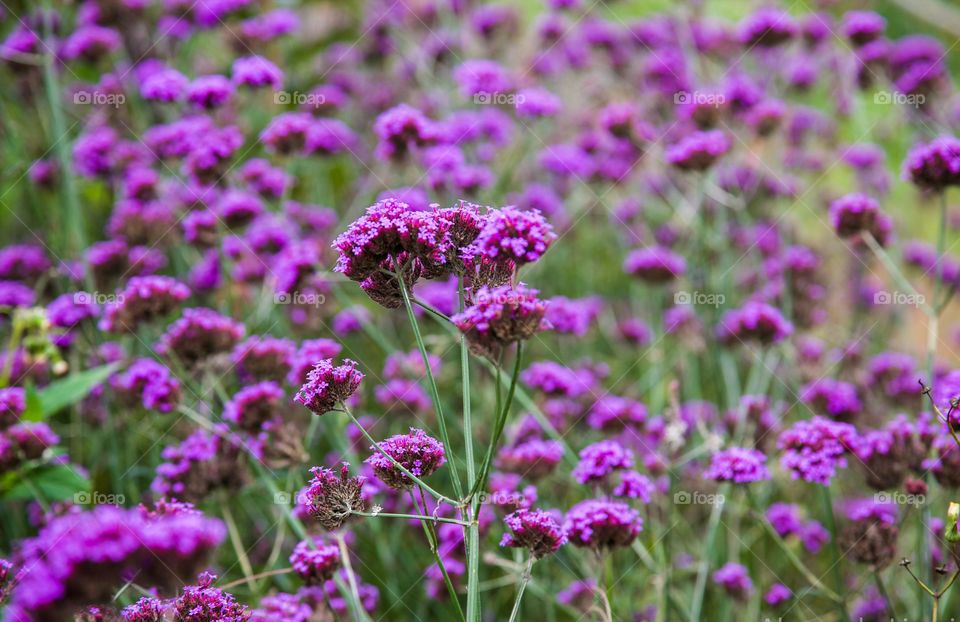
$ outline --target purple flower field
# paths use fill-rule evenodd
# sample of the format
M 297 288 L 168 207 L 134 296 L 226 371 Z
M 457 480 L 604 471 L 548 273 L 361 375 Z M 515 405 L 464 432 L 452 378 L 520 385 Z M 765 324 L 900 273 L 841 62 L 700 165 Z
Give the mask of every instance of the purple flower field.
M 627 0 L 276 0 L 0 0 L 0 473 L 0 622 L 763 622 L 948 622 L 960 612 L 960 305 L 953 298 L 960 284 L 960 98 L 952 80 L 959 70 L 960 8 L 941 0 L 758 2 Z

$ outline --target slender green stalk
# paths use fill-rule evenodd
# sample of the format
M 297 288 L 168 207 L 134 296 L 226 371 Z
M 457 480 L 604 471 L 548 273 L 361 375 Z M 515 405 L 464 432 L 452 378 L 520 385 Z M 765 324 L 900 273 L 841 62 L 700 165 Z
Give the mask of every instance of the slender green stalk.
M 502 435 L 511 407 L 519 374 L 522 357 L 522 342 L 517 342 L 514 366 L 507 395 L 502 406 L 498 411 L 498 416 L 495 426 L 494 433 L 491 438 L 480 473 L 475 485 L 471 491 L 471 495 L 475 495 L 485 487 L 494 453 Z
M 521 602 L 525 589 L 531 578 L 532 567 L 536 559 L 531 555 L 528 560 L 519 584 L 517 593 L 509 620 L 509 622 L 515 622 L 520 609 Z
M 362 604 L 356 579 L 349 553 L 343 533 L 337 530 L 335 537 L 340 552 L 341 562 L 346 572 L 352 598 L 352 604 L 355 611 L 355 616 L 357 620 L 364 620 L 368 618 Z
M 254 572 L 248 556 L 242 545 L 242 540 L 227 499 L 223 499 L 221 504 L 223 512 L 224 521 L 228 529 L 228 533 L 233 547 L 245 577 L 249 582 L 253 582 Z
M 86 246 L 83 216 L 79 202 L 70 153 L 66 139 L 67 130 L 61 102 L 61 90 L 56 70 L 57 59 L 53 51 L 54 47 L 49 19 L 43 18 L 46 53 L 44 55 L 43 74 L 46 96 L 51 115 L 51 126 L 55 151 L 59 167 L 59 176 L 61 180 L 64 218 L 69 237 L 69 251 L 78 256 Z M 49 1 L 45 1 L 45 8 L 50 9 Z
M 714 503 L 710 515 L 698 570 L 690 613 L 690 620 L 700 620 L 710 566 L 710 559 L 712 555 L 718 529 L 725 503 Z M 725 497 L 729 492 L 730 488 L 729 484 L 723 484 L 719 493 Z
M 352 511 L 351 514 L 364 517 L 373 518 L 378 518 L 382 517 L 389 518 L 396 518 L 420 520 L 428 522 L 454 524 L 464 526 L 469 524 L 465 521 L 441 517 L 436 517 L 424 515 L 420 515 L 399 513 L 377 512 L 373 513 L 369 512 Z
M 832 497 L 829 486 L 818 486 L 824 507 L 826 525 L 831 535 L 831 570 L 833 577 L 835 593 L 840 597 L 836 602 L 837 609 L 841 620 L 849 619 L 845 603 L 845 591 L 841 563 L 842 557 L 838 540 L 838 532 L 834 512 Z
M 468 513 L 469 523 L 466 543 L 467 559 L 467 622 L 479 622 L 481 617 L 481 607 L 479 595 L 479 498 L 472 498 Z M 472 490 L 476 484 L 476 468 L 474 452 L 470 376 L 470 356 L 469 349 L 465 336 L 461 332 L 460 340 L 463 422 L 468 487 Z M 458 280 L 458 306 L 461 313 L 465 307 L 465 293 L 463 279 L 461 276 Z
M 378 442 L 374 440 L 349 409 L 345 407 L 342 410 L 349 416 L 352 421 L 372 446 L 392 463 L 397 468 L 414 482 L 432 495 L 439 501 L 445 502 L 458 507 L 459 502 L 440 493 L 435 490 L 411 472 L 383 449 Z
M 427 538 L 431 552 L 440 571 L 450 598 L 456 607 L 460 620 L 465 622 L 464 616 L 457 593 L 439 551 L 439 541 L 432 524 L 427 522 L 421 522 L 422 527 Z M 427 508 L 423 490 L 420 489 L 421 498 L 423 501 L 423 508 L 420 507 L 412 488 L 409 492 L 411 499 L 416 510 L 422 514 Z
M 436 380 L 432 371 L 428 354 L 412 305 L 408 290 L 402 276 L 396 274 L 395 278 L 399 285 L 403 298 L 409 321 L 413 330 L 416 342 L 422 358 L 429 387 L 436 414 L 441 440 L 444 446 L 446 457 L 449 463 L 455 493 L 458 498 L 463 498 L 462 486 L 454 454 L 453 454 Z

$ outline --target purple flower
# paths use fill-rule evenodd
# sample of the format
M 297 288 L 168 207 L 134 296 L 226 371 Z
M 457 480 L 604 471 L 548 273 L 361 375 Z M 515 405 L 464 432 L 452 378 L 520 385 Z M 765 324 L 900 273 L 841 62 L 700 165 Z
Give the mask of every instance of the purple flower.
M 158 465 L 151 489 L 159 495 L 192 501 L 201 500 L 217 490 L 235 491 L 246 483 L 247 473 L 240 465 L 240 449 L 238 439 L 230 433 L 224 424 L 217 424 L 213 430 L 197 429 L 179 444 L 165 447 L 160 455 L 165 462 Z
M 171 324 L 158 341 L 157 351 L 166 356 L 174 357 L 188 369 L 192 369 L 208 358 L 231 351 L 244 335 L 245 329 L 243 324 L 208 308 L 189 308 L 184 310 L 183 316 Z
M 960 185 L 960 140 L 953 136 L 943 135 L 927 143 L 916 146 L 908 153 L 903 166 L 903 175 L 905 179 L 922 189 L 938 192 L 943 191 L 947 186 Z
M 624 262 L 624 269 L 627 273 L 650 283 L 664 283 L 673 281 L 685 274 L 686 270 L 686 262 L 684 258 L 667 248 L 659 246 L 652 246 L 632 251 L 626 258 Z
M 855 447 L 857 438 L 856 429 L 850 424 L 836 422 L 817 416 L 812 419 L 798 422 L 783 432 L 778 441 L 778 448 L 784 451 L 781 461 L 782 466 L 790 471 L 794 479 L 800 479 L 827 486 L 836 473 L 837 468 L 847 467 L 846 455 Z
M 770 587 L 764 596 L 764 602 L 772 607 L 776 607 L 790 600 L 793 596 L 792 592 L 788 587 L 781 583 L 776 583 Z
M 346 358 L 340 366 L 334 366 L 332 359 L 325 359 L 316 363 L 308 374 L 307 380 L 295 396 L 294 400 L 311 410 L 314 414 L 321 415 L 332 410 L 339 404 L 343 402 L 357 391 L 364 376 L 357 368 L 357 362 Z
M 314 538 L 314 545 L 305 540 L 297 544 L 289 560 L 294 571 L 307 585 L 319 585 L 331 579 L 336 571 L 341 567 L 341 560 L 337 545 L 324 543 L 322 540 Z
M 197 77 L 186 87 L 186 100 L 195 107 L 204 110 L 212 110 L 224 105 L 230 100 L 234 92 L 233 84 L 225 76 L 215 74 Z
M 376 120 L 374 124 L 374 131 L 379 140 L 376 150 L 377 155 L 382 159 L 401 159 L 414 148 L 420 148 L 439 141 L 439 129 L 435 122 L 429 119 L 419 110 L 405 104 L 401 104 L 382 113 Z
M 0 389 L 0 430 L 5 429 L 17 423 L 26 409 L 26 391 L 22 388 L 14 387 Z
M 280 386 L 273 382 L 267 381 L 243 387 L 223 406 L 223 419 L 248 432 L 257 432 L 264 423 L 272 419 L 283 412 L 284 393 Z
M 574 506 L 567 512 L 563 526 L 571 544 L 578 547 L 591 548 L 598 550 L 629 546 L 642 530 L 643 522 L 638 512 L 624 503 L 599 499 L 594 499 L 581 502 Z
M 562 109 L 562 101 L 558 96 L 541 87 L 532 87 L 534 88 L 523 89 L 518 92 L 516 96 L 516 109 L 518 117 L 527 118 L 538 118 L 555 116 Z
M 492 210 L 487 215 L 486 221 L 470 252 L 475 256 L 482 256 L 500 263 L 511 262 L 521 265 L 537 261 L 547 250 L 550 245 L 557 237 L 552 228 L 537 210 L 521 211 L 511 207 L 505 207 L 498 210 Z
M 162 413 L 169 413 L 178 405 L 181 395 L 181 391 L 179 382 L 166 366 L 152 359 L 137 359 L 124 373 L 115 377 L 111 381 L 112 386 L 130 400 L 140 400 L 144 408 Z
M 799 29 L 796 23 L 788 13 L 776 8 L 761 8 L 743 20 L 739 29 L 739 39 L 742 45 L 747 48 L 760 47 L 775 47 L 788 41 L 797 35 Z
M 645 476 L 635 471 L 625 471 L 620 473 L 619 480 L 612 490 L 611 493 L 613 497 L 639 500 L 644 503 L 650 503 L 656 488 L 653 482 Z
M 739 600 L 745 600 L 749 595 L 753 588 L 753 584 L 745 567 L 739 564 L 733 563 L 727 563 L 712 574 L 713 581 L 719 585 L 731 596 Z
M 865 232 L 869 232 L 882 244 L 886 239 L 890 225 L 889 218 L 881 212 L 878 203 L 865 195 L 858 193 L 853 193 L 840 198 L 831 203 L 829 215 L 831 224 L 839 237 L 844 238 L 852 237 Z
M 374 448 L 374 452 L 366 461 L 373 469 L 375 474 L 383 483 L 396 490 L 406 490 L 415 484 L 412 479 L 395 465 L 394 461 L 421 480 L 430 475 L 446 462 L 443 445 L 420 429 L 411 428 L 409 433 L 390 437 L 379 443 L 379 448 L 393 459 L 391 460 Z
M 757 341 L 763 344 L 769 344 L 778 343 L 793 333 L 793 325 L 787 321 L 778 309 L 765 303 L 752 301 L 746 303 L 742 308 L 728 311 L 724 313 L 716 330 L 717 337 L 721 342 L 729 344 L 748 341 Z
M 482 287 L 473 294 L 473 303 L 462 312 L 452 317 L 451 321 L 463 332 L 474 349 L 486 355 L 495 356 L 510 344 L 526 340 L 549 326 L 543 320 L 548 307 L 545 302 L 537 298 L 538 291 L 526 287 L 522 282 L 515 287 L 508 285 L 494 288 Z
M 189 287 L 172 278 L 163 276 L 132 277 L 124 289 L 117 293 L 115 301 L 107 306 L 100 324 L 100 329 L 115 333 L 126 332 L 135 332 L 139 325 L 168 314 L 178 307 L 190 294 Z
M 515 444 L 502 447 L 498 453 L 495 466 L 505 471 L 517 473 L 530 480 L 537 480 L 550 474 L 561 461 L 564 451 L 563 444 L 559 441 L 553 440 L 529 439 Z
M 703 476 L 707 479 L 718 481 L 741 483 L 749 483 L 762 480 L 767 480 L 771 478 L 766 462 L 767 458 L 762 452 L 752 449 L 735 447 L 713 454 L 709 468 L 705 470 Z
M 513 90 L 513 82 L 501 65 L 495 61 L 480 59 L 472 59 L 464 62 L 455 69 L 453 73 L 454 80 L 458 83 L 463 98 L 486 98 L 486 102 L 480 99 L 478 103 L 489 103 L 490 97 L 500 93 L 506 93 Z
M 579 453 L 580 461 L 571 474 L 578 483 L 585 484 L 604 483 L 615 471 L 631 469 L 634 465 L 633 453 L 616 441 L 606 440 L 589 445 Z
M 550 512 L 537 509 L 520 509 L 506 516 L 503 521 L 512 532 L 503 534 L 500 545 L 502 547 L 527 548 L 535 560 L 556 552 L 566 542 L 567 537 Z
M 874 11 L 849 11 L 844 14 L 841 26 L 842 33 L 856 46 L 862 46 L 882 36 L 886 27 L 886 19 Z
M 720 130 L 713 130 L 704 132 L 694 132 L 668 148 L 665 153 L 666 162 L 682 170 L 704 171 L 712 166 L 719 158 L 730 150 L 731 146 L 729 138 Z
M 594 403 L 587 416 L 587 424 L 592 428 L 605 431 L 621 431 L 628 428 L 640 429 L 647 419 L 647 409 L 645 405 L 638 401 L 628 398 L 611 395 L 605 395 Z
M 834 419 L 848 421 L 861 412 L 862 406 L 856 386 L 849 383 L 828 378 L 821 378 L 804 386 L 800 392 L 800 399 L 816 410 Z
M 342 463 L 339 474 L 328 468 L 316 467 L 310 470 L 313 475 L 305 492 L 306 504 L 310 517 L 326 530 L 331 531 L 338 529 L 349 519 L 354 512 L 366 512 L 366 506 L 361 489 L 365 481 L 364 477 L 350 477 L 349 472 L 349 463 Z
M 188 79 L 180 72 L 170 68 L 166 68 L 153 73 L 141 82 L 140 89 L 141 94 L 145 100 L 170 103 L 181 100 L 188 86 Z
M 247 86 L 253 88 L 268 86 L 275 90 L 282 87 L 283 79 L 283 73 L 278 67 L 268 60 L 260 56 L 250 56 L 236 59 L 233 64 L 232 71 L 232 79 L 234 84 Z

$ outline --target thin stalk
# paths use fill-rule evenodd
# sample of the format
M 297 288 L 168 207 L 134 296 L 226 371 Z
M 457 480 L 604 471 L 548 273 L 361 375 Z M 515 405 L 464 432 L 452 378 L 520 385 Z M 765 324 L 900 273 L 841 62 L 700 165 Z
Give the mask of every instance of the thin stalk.
M 364 517 L 373 518 L 381 518 L 379 517 L 409 519 L 425 521 L 435 523 L 442 523 L 455 524 L 463 526 L 469 525 L 466 521 L 441 517 L 436 517 L 424 515 L 419 515 L 399 513 L 378 512 L 374 513 L 357 511 L 353 510 L 351 514 Z
M 821 497 L 824 507 L 826 525 L 831 535 L 831 553 L 832 559 L 831 568 L 834 584 L 834 590 L 841 598 L 835 602 L 841 620 L 849 619 L 845 603 L 845 593 L 841 564 L 842 557 L 838 541 L 838 532 L 834 512 L 831 492 L 829 486 L 819 486 Z
M 368 441 L 378 451 L 392 463 L 397 468 L 414 482 L 432 495 L 439 501 L 445 502 L 458 507 L 458 502 L 438 492 L 424 482 L 396 460 L 383 449 L 378 442 L 374 440 L 349 409 L 345 407 L 341 410 L 346 413 Z
M 468 584 L 467 589 L 467 622 L 479 622 L 481 615 L 481 607 L 479 595 L 479 523 L 477 519 L 479 511 L 479 499 L 473 498 L 468 512 L 469 524 L 466 543 Z M 467 486 L 472 490 L 477 483 L 473 438 L 470 371 L 469 363 L 471 358 L 465 336 L 461 332 L 460 341 L 463 421 L 467 476 Z M 462 275 L 458 280 L 458 302 L 459 312 L 465 309 L 465 291 Z
M 720 521 L 725 503 L 715 503 L 711 511 L 696 580 L 694 592 L 694 598 L 691 606 L 690 615 L 690 620 L 700 620 L 710 565 L 710 557 L 712 553 Z M 724 484 L 719 494 L 725 498 L 730 488 L 729 484 Z
M 456 607 L 460 620 L 465 622 L 464 616 L 456 590 L 449 575 L 439 550 L 439 541 L 431 523 L 422 522 L 421 524 L 428 541 L 431 552 L 443 578 L 447 590 L 451 600 Z M 423 508 L 421 509 L 412 488 L 409 491 L 412 502 L 416 510 L 422 513 L 426 511 L 426 501 L 422 488 L 420 491 L 423 502 Z
M 463 492 L 459 474 L 449 437 L 436 380 L 433 375 L 428 354 L 413 308 L 406 284 L 401 275 L 395 277 L 399 285 L 403 298 L 409 321 L 413 330 L 416 342 L 422 358 L 429 387 L 437 418 L 441 440 L 444 446 L 446 458 L 449 462 L 455 494 L 459 498 L 463 498 Z
M 494 453 L 502 435 L 511 407 L 516 388 L 522 357 L 522 342 L 517 342 L 514 366 L 507 395 L 498 413 L 498 418 L 495 425 L 494 433 L 490 441 L 480 473 L 475 485 L 471 491 L 471 495 L 475 495 L 483 489 L 486 483 Z
M 83 217 L 79 202 L 70 153 L 66 139 L 67 130 L 61 102 L 61 90 L 55 66 L 57 60 L 53 51 L 54 47 L 49 19 L 45 16 L 43 20 L 44 24 L 45 47 L 48 52 L 44 54 L 43 75 L 45 92 L 51 115 L 51 126 L 55 151 L 59 168 L 58 174 L 61 179 L 64 217 L 66 226 L 69 231 L 69 251 L 75 255 L 79 254 L 86 246 Z M 49 1 L 44 1 L 45 9 L 51 9 Z
M 531 555 L 528 560 L 519 584 L 517 593 L 509 620 L 509 622 L 515 622 L 520 609 L 521 602 L 525 589 L 531 578 L 532 567 L 536 559 Z
M 229 508 L 229 504 L 226 499 L 223 499 L 222 505 L 224 521 L 226 524 L 233 548 L 245 577 L 246 581 L 251 583 L 255 581 L 253 569 L 245 549 L 243 548 L 240 533 L 238 529 L 232 512 Z
M 340 551 L 341 562 L 348 576 L 348 582 L 353 599 L 351 600 L 355 610 L 355 616 L 357 620 L 366 620 L 368 617 L 364 609 L 359 595 L 359 591 L 345 539 L 342 532 L 338 531 L 334 534 Z
M 266 578 L 293 573 L 293 568 L 281 568 L 262 572 L 255 575 L 241 579 L 219 586 L 219 589 L 226 590 L 255 581 Z

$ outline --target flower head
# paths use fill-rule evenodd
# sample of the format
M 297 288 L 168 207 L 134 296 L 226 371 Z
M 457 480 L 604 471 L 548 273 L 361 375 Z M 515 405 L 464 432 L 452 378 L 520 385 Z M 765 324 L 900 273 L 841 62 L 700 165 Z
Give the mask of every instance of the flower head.
M 504 517 L 504 522 L 512 532 L 503 534 L 500 545 L 504 547 L 527 548 L 534 558 L 542 558 L 557 551 L 566 542 L 567 537 L 551 513 L 543 510 L 520 509 Z
M 770 474 L 766 464 L 766 456 L 761 452 L 753 449 L 739 448 L 731 448 L 714 454 L 709 467 L 704 473 L 704 477 L 716 481 L 727 481 L 737 483 L 747 483 L 770 479 Z
M 598 549 L 606 549 L 629 546 L 642 530 L 643 523 L 638 512 L 624 503 L 597 499 L 582 501 L 570 509 L 566 515 L 563 527 L 571 543 L 579 547 Z
M 377 477 L 387 485 L 397 490 L 405 490 L 414 484 L 410 477 L 396 466 L 395 462 L 421 480 L 433 473 L 446 462 L 444 447 L 440 442 L 426 434 L 423 430 L 411 428 L 409 433 L 390 437 L 378 444 L 380 449 L 393 459 L 386 458 L 376 447 L 366 462 L 371 465 Z
M 343 402 L 357 391 L 364 376 L 357 368 L 357 362 L 350 359 L 344 359 L 342 365 L 334 366 L 332 359 L 324 359 L 314 365 L 313 369 L 308 374 L 308 378 L 294 398 L 295 401 L 303 405 L 316 414 L 321 415 L 332 410 L 339 404 Z
M 329 531 L 338 530 L 353 513 L 366 511 L 366 503 L 363 498 L 362 487 L 365 480 L 361 477 L 350 477 L 349 472 L 349 463 L 343 463 L 338 474 L 331 469 L 316 467 L 310 470 L 313 475 L 305 492 L 307 509 L 310 515 L 323 528 Z

